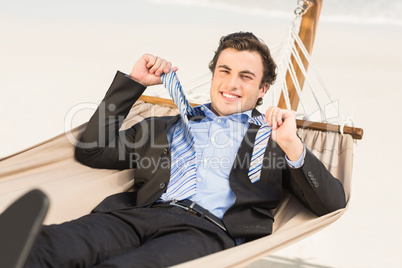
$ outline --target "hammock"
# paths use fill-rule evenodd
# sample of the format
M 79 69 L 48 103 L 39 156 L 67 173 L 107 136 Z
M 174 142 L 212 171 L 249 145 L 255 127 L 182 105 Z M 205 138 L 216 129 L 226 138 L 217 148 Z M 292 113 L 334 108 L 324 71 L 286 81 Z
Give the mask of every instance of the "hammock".
M 93 208 L 107 196 L 116 193 L 130 190 L 133 185 L 133 174 L 132 170 L 117 171 L 113 170 L 93 169 L 74 161 L 74 144 L 70 142 L 77 138 L 84 129 L 85 125 L 76 128 L 66 135 L 62 134 L 52 139 L 23 151 L 0 160 L 0 211 L 4 210 L 13 200 L 25 193 L 28 189 L 39 188 L 49 196 L 51 203 L 49 211 L 44 224 L 59 223 L 73 219 L 89 213 Z M 340 210 L 324 216 L 318 217 L 305 208 L 290 194 L 285 192 L 281 204 L 274 212 L 275 218 L 273 234 L 255 241 L 215 254 L 188 263 L 188 267 L 204 267 L 208 262 L 208 267 L 244 266 L 248 262 L 255 260 L 307 236 L 330 224 L 342 215 L 345 210 Z M 344 185 L 347 199 L 349 199 L 352 167 L 353 149 L 353 138 L 349 135 L 311 130 L 298 129 L 298 133 L 305 143 L 318 157 L 335 177 L 339 178 Z M 174 108 L 138 101 L 131 110 L 122 128 L 127 128 L 146 117 L 153 115 L 174 115 L 178 113 Z
M 133 186 L 133 170 L 127 170 L 121 171 L 115 170 L 93 169 L 76 162 L 74 158 L 74 145 L 81 132 L 85 129 L 85 124 L 70 131 L 27 149 L 4 158 L 0 159 L 0 211 L 2 211 L 17 198 L 32 188 L 39 188 L 49 196 L 51 203 L 49 210 L 44 222 L 46 224 L 59 223 L 77 218 L 88 213 L 108 195 L 131 190 Z M 304 207 L 292 195 L 285 191 L 280 205 L 273 211 L 275 218 L 273 229 L 273 234 L 243 245 L 182 264 L 177 267 L 243 267 L 252 262 L 314 233 L 332 223 L 344 213 L 345 208 L 320 217 L 316 216 Z M 350 197 L 354 138 L 361 138 L 362 130 L 351 127 L 343 127 L 344 134 L 338 133 L 343 129 L 339 126 L 330 125 L 302 120 L 298 120 L 298 134 L 309 149 L 319 158 L 332 174 L 342 182 L 345 189 L 347 202 Z M 158 98 L 144 96 L 134 104 L 121 129 L 126 129 L 149 116 L 159 116 L 174 115 L 178 113 L 172 101 Z M 314 6 L 307 5 L 310 1 L 304 1 L 298 11 L 299 17 L 308 9 L 306 15 L 316 16 L 320 9 L 321 1 L 316 1 Z M 291 97 L 275 96 L 274 98 L 283 99 L 292 109 L 297 110 L 291 87 L 287 86 L 282 92 L 288 91 Z M 292 76 L 299 82 L 297 91 L 301 91 L 302 85 L 301 79 L 297 73 L 304 73 L 295 69 Z M 309 113 L 304 113 L 303 119 L 310 119 Z M 328 121 L 324 116 L 324 121 Z

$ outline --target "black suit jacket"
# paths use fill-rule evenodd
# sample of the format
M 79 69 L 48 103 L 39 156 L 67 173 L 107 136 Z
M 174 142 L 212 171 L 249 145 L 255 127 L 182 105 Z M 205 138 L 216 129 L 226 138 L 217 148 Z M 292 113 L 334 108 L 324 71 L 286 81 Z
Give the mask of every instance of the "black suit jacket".
M 167 138 L 167 130 L 180 119 L 180 116 L 168 117 L 150 117 L 124 131 L 119 131 L 120 126 L 131 108 L 146 88 L 127 77 L 122 72 L 117 72 L 114 80 L 97 110 L 90 120 L 76 147 L 75 153 L 76 159 L 86 165 L 97 168 L 122 169 L 135 168 L 135 184 L 138 189 L 135 193 L 122 193 L 108 197 L 101 204 L 95 208 L 93 212 L 105 212 L 118 209 L 127 209 L 136 206 L 149 206 L 157 200 L 166 189 L 170 178 L 170 150 Z M 307 149 L 303 166 L 296 169 L 289 168 L 285 161 L 285 154 L 275 141 L 269 140 L 263 164 L 260 180 L 252 184 L 248 176 L 248 172 L 255 136 L 259 127 L 252 124 L 247 131 L 238 151 L 236 158 L 229 176 L 230 186 L 236 197 L 236 201 L 223 216 L 223 221 L 232 238 L 243 237 L 250 240 L 272 233 L 273 216 L 271 210 L 279 205 L 283 187 L 294 194 L 305 206 L 318 215 L 322 215 L 344 207 L 346 203 L 342 184 L 330 174 L 322 164 L 311 152 Z M 259 113 L 254 109 L 253 114 Z

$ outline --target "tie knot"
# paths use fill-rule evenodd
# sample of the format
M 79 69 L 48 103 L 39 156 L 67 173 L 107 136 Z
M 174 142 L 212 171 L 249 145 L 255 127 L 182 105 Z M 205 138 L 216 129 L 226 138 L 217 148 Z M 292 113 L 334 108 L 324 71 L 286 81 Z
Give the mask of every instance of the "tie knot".
M 261 116 L 254 117 L 249 120 L 249 122 L 259 126 L 265 125 L 267 124 L 264 119 L 266 117 L 263 115 L 259 115 Z

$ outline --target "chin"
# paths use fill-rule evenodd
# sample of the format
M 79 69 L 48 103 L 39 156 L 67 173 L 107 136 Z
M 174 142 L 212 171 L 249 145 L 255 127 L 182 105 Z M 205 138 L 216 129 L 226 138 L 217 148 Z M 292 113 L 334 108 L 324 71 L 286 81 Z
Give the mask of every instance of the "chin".
M 242 104 L 240 103 L 229 103 L 224 101 L 218 100 L 219 101 L 215 101 L 214 110 L 221 116 L 226 116 L 241 112 L 242 112 L 242 108 L 241 110 Z

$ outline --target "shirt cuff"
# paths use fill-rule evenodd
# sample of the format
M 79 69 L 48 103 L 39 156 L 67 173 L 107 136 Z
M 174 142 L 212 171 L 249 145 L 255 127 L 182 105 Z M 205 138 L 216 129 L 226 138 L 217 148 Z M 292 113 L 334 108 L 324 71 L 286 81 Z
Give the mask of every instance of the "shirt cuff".
M 131 77 L 130 75 L 126 74 L 125 75 L 125 76 L 133 81 L 134 81 L 140 84 L 145 87 L 147 86 L 145 86 L 141 83 Z
M 303 147 L 304 148 L 302 154 L 298 160 L 297 161 L 293 161 L 289 160 L 287 156 L 285 155 L 286 162 L 287 162 L 290 167 L 294 169 L 299 168 L 303 166 L 306 153 L 306 147 L 304 144 Z

